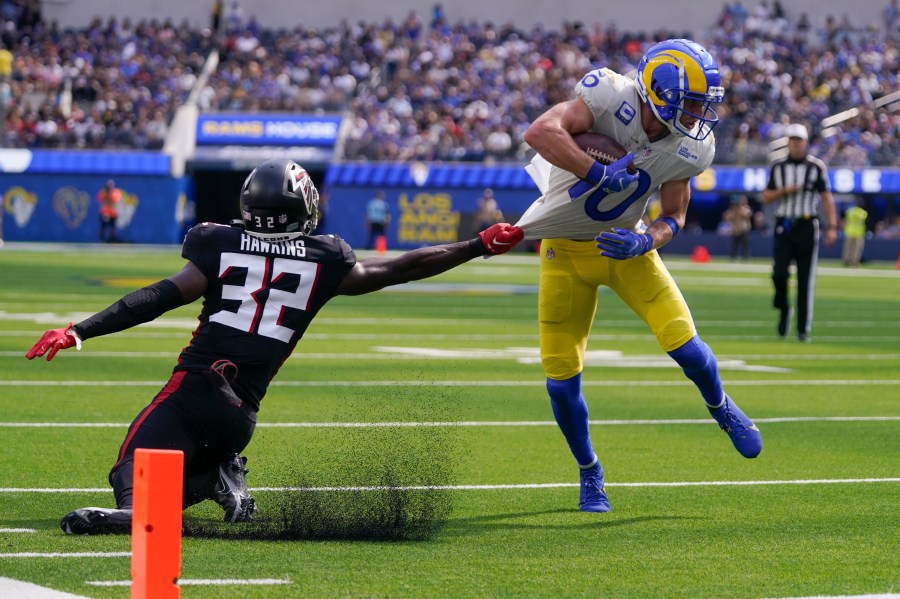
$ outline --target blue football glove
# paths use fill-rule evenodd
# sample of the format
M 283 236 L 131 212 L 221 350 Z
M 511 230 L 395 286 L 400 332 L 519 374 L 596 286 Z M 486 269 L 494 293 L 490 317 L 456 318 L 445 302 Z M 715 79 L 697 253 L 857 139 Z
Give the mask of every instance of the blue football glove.
M 640 233 L 616 227 L 613 232 L 602 232 L 596 239 L 598 248 L 602 250 L 600 255 L 618 260 L 622 260 L 642 255 L 650 251 L 653 246 L 653 237 L 646 233 Z
M 595 186 L 607 193 L 614 193 L 622 191 L 640 178 L 637 171 L 633 174 L 628 173 L 627 168 L 633 160 L 634 152 L 629 152 L 621 158 L 607 166 L 599 162 L 593 164 L 583 180 L 576 183 L 569 191 L 570 198 L 574 200 Z

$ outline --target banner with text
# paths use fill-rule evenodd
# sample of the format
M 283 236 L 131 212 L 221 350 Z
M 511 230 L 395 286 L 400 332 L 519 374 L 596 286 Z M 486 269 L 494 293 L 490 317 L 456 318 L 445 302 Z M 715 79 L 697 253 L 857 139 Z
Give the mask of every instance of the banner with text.
M 215 114 L 202 114 L 198 116 L 196 141 L 198 145 L 259 145 L 331 147 L 335 144 L 342 117 L 335 115 L 252 114 Z
M 371 187 L 361 188 L 331 187 L 325 217 L 319 231 L 338 235 L 356 249 L 375 248 L 376 239 L 371 238 L 366 216 L 367 205 L 377 191 L 383 191 L 389 207 L 390 220 L 385 232 L 388 249 L 410 249 L 423 246 L 447 243 L 471 239 L 480 227 L 474 218 L 483 189 L 454 189 L 382 188 Z M 508 190 L 495 199 L 504 220 L 514 223 L 535 198 L 534 192 Z

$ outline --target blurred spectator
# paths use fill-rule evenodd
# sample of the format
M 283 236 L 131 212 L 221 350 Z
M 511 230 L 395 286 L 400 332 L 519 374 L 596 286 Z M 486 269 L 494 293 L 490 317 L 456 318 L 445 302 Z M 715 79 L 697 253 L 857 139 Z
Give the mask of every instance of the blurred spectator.
M 476 203 L 476 210 L 473 216 L 474 228 L 475 234 L 485 229 L 498 222 L 502 222 L 504 218 L 495 198 L 492 189 L 486 188 Z
M 725 211 L 723 219 L 729 226 L 729 234 L 731 238 L 730 253 L 731 260 L 736 260 L 739 254 L 745 261 L 750 259 L 750 245 L 749 240 L 752 227 L 752 211 L 748 203 L 747 197 L 742 195 L 731 200 L 729 208 Z
M 223 0 L 214 0 L 210 18 L 211 18 L 211 30 L 213 35 L 217 35 L 220 29 L 224 8 L 224 4 Z
M 97 200 L 100 205 L 99 213 L 100 217 L 100 222 L 99 237 L 100 241 L 109 243 L 117 241 L 116 226 L 119 205 L 121 201 L 121 191 L 116 188 L 114 180 L 110 179 L 106 183 L 104 187 L 97 193 Z
M 0 82 L 11 79 L 13 71 L 13 62 L 14 58 L 12 52 L 8 49 L 4 43 L 0 42 Z
M 379 190 L 374 195 L 367 204 L 365 217 L 369 233 L 366 249 L 374 249 L 376 246 L 376 242 L 379 237 L 385 236 L 387 228 L 391 219 L 389 206 L 385 198 L 384 192 Z
M 760 210 L 753 213 L 752 222 L 753 220 L 753 229 L 757 231 L 766 235 L 770 234 L 769 226 L 767 220 L 765 212 Z
M 842 251 L 842 263 L 846 266 L 859 266 L 864 248 L 866 233 L 866 222 L 868 217 L 868 213 L 862 206 L 863 200 L 859 199 L 855 205 L 847 209 L 844 215 L 844 225 L 843 229 L 844 237 Z

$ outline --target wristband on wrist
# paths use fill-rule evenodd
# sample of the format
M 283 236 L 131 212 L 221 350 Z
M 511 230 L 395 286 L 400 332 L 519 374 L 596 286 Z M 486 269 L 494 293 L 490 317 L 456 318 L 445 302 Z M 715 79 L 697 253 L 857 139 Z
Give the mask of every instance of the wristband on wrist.
M 73 337 L 75 341 L 76 350 L 80 351 L 82 348 L 82 340 L 73 328 L 71 323 L 69 327 L 66 331 L 66 335 Z
M 655 220 L 654 223 L 658 222 L 662 222 L 669 226 L 672 232 L 673 238 L 679 232 L 680 228 L 674 218 L 665 216 L 666 217 L 660 217 Z
M 583 179 L 595 185 L 599 185 L 600 182 L 606 174 L 606 167 L 599 162 L 595 161 Z
M 471 256 L 476 257 L 483 256 L 489 253 L 485 245 L 480 236 L 477 236 L 468 242 L 469 249 Z

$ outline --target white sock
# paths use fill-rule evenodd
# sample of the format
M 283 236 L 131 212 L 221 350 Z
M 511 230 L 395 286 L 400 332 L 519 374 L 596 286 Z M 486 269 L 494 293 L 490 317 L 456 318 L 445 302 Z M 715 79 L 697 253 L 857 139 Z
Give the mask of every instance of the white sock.
M 583 470 L 589 469 L 594 467 L 598 462 L 598 458 L 595 454 L 593 461 L 588 465 L 580 465 L 579 463 L 579 468 Z
M 725 395 L 723 395 L 722 399 L 719 404 L 714 406 L 707 403 L 708 408 L 713 410 L 721 408 L 725 405 Z

